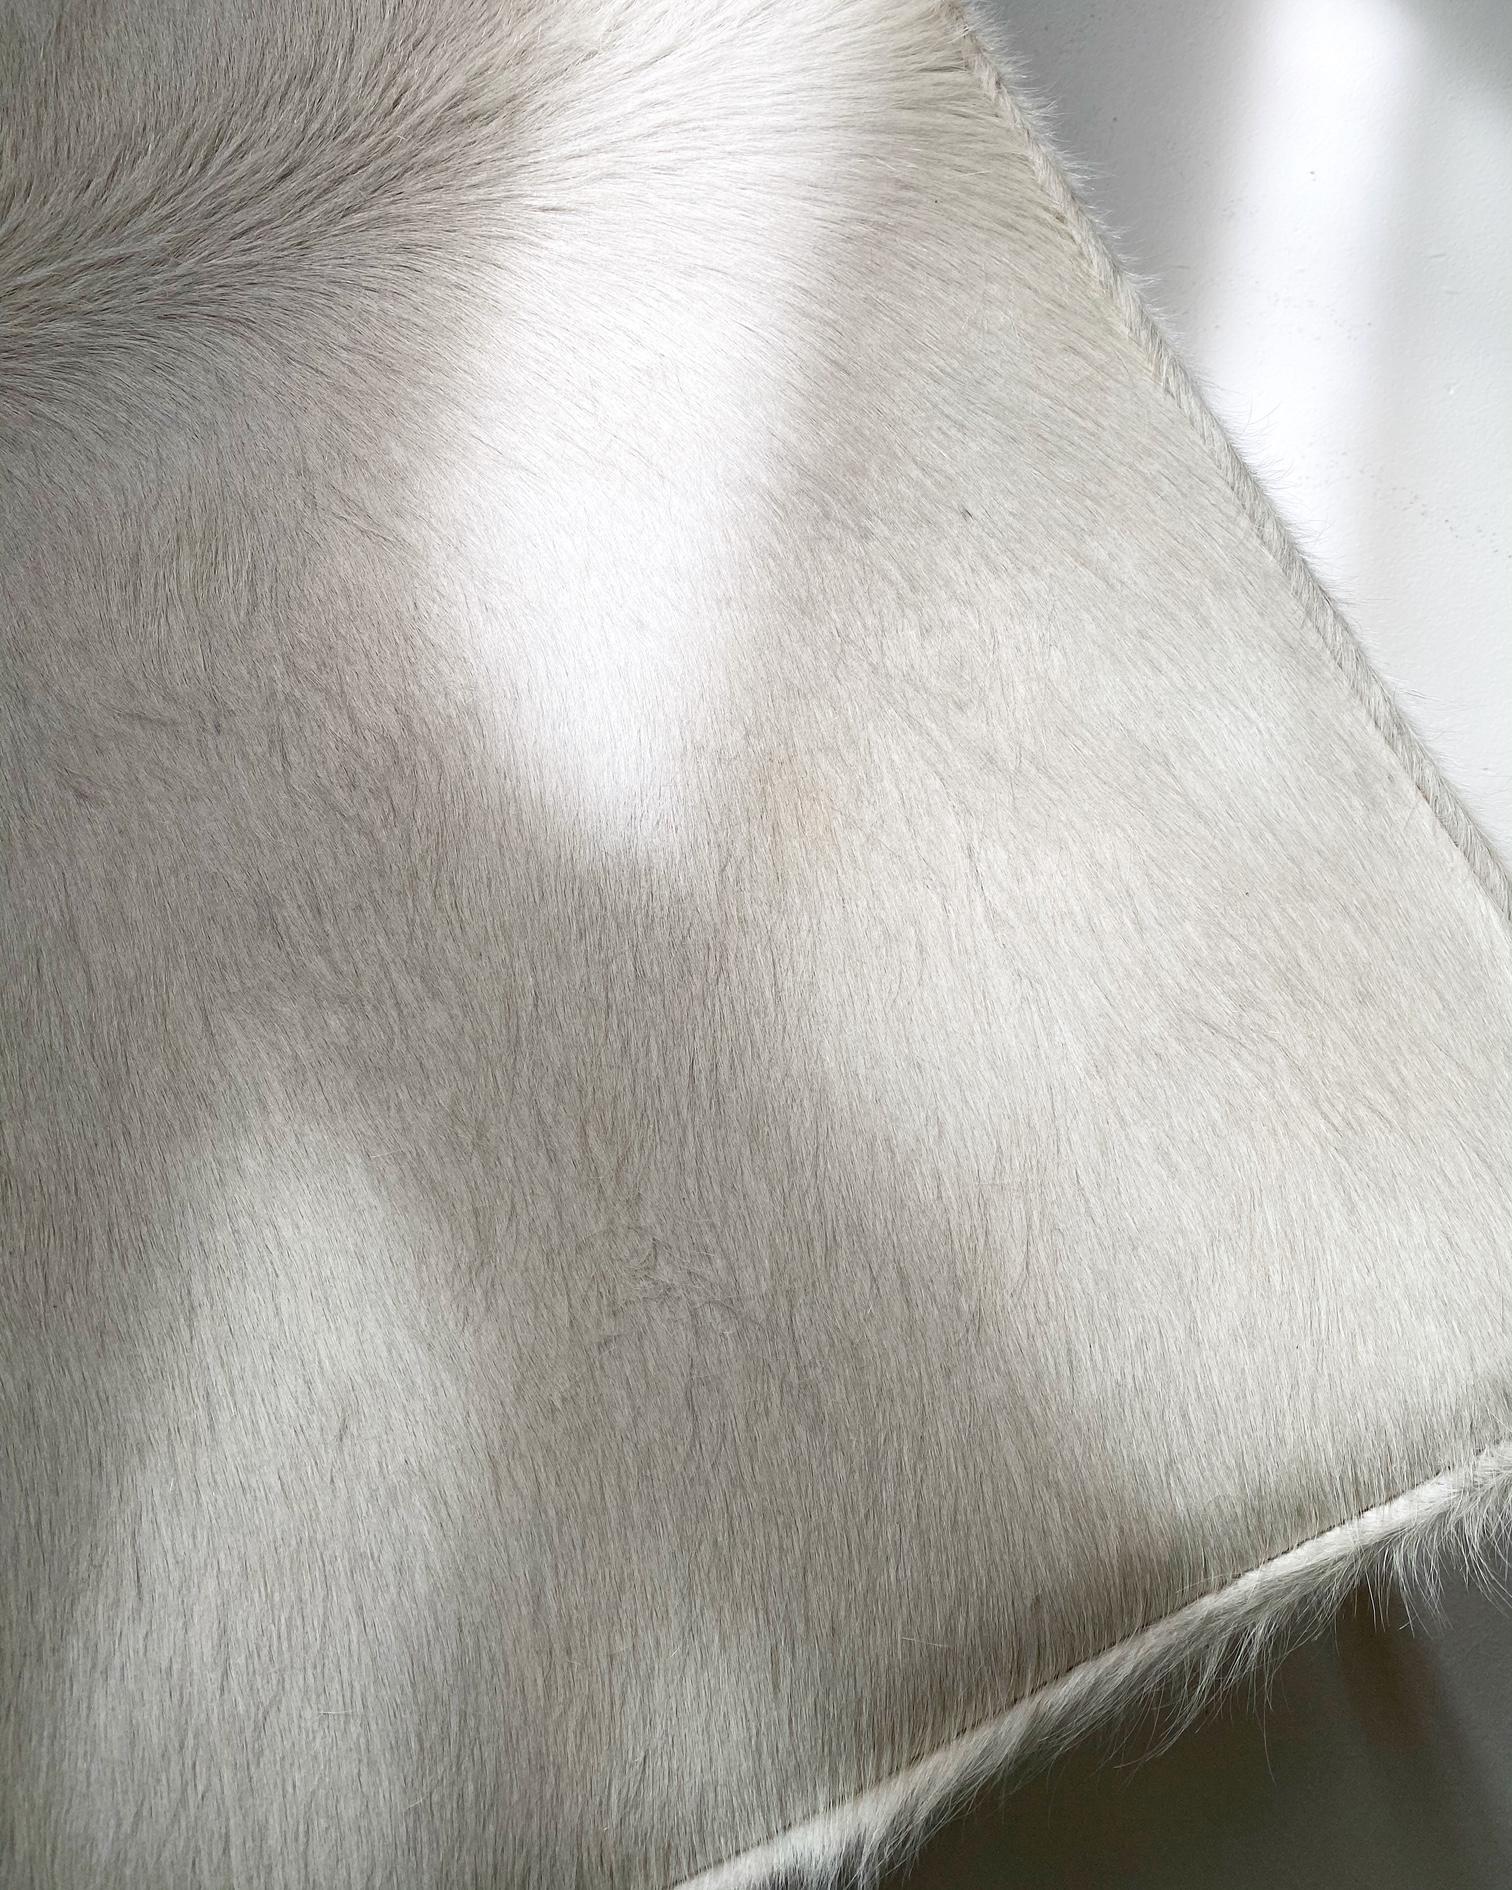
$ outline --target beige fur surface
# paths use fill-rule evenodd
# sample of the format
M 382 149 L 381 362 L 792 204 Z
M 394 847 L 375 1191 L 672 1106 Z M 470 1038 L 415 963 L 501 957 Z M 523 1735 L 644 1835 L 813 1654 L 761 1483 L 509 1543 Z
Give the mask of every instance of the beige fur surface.
M 0 1435 L 0 1881 L 19 1890 L 654 1890 L 850 1802 L 1173 1616 L 1217 1647 L 1238 1616 L 1180 1611 L 1367 1510 L 1371 1544 L 1504 1493 L 1512 1408 L 1512 947 L 1505 878 L 1443 791 L 1105 259 L 959 12 L 918 0 L 0 0 L 0 595 L 6 841 Z M 828 1870 L 857 1826 L 842 1812 L 825 1839 L 746 1871 Z M 1283 1565 L 1275 1592 L 1327 1585 L 1330 1550 Z M 874 1794 L 874 1829 L 918 1804 Z

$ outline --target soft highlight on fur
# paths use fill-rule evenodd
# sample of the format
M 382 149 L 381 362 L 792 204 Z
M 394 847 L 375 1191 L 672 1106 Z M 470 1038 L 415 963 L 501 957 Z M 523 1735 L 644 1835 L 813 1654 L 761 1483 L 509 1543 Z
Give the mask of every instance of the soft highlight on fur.
M 0 619 L 5 654 L 0 1371 L 0 1875 L 23 1890 L 657 1885 L 872 1870 L 955 1789 L 1089 1726 L 1165 1675 L 1198 1698 L 1373 1561 L 1425 1560 L 1500 1527 L 1512 1420 L 1512 949 L 1506 885 L 1108 258 L 970 26 L 933 0 L 44 0 L 0 7 Z

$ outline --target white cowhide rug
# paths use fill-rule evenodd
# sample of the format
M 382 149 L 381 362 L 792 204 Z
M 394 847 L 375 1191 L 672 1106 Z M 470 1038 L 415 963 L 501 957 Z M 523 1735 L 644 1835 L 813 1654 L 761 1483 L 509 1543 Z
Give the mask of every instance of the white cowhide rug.
M 656 1890 L 868 1869 L 953 1788 L 1072 1734 L 1163 1673 L 1194 1692 L 1376 1558 L 1484 1547 L 1512 1467 L 1512 956 L 1508 885 L 1118 275 L 965 16 L 926 0 L 0 0 L 0 576 L 5 754 L 3 1364 L 0 1368 L 0 1879 L 12 1890 Z

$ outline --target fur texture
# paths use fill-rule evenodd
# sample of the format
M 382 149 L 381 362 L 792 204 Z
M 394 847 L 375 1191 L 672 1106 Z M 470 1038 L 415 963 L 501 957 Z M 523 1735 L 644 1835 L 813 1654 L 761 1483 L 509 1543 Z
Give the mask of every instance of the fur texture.
M 6 644 L 5 1209 L 0 1876 L 26 1890 L 666 1885 L 855 1800 L 728 1880 L 844 1862 L 986 1765 L 1078 1724 L 1176 1658 L 1211 1671 L 1348 1566 L 1499 1501 L 1512 1422 L 1512 954 L 1505 885 L 1127 292 L 959 13 L 918 0 L 107 0 L 58 8 L 8 4 L 0 47 L 0 599 Z
M 1301 1639 L 1326 1628 L 1352 1590 L 1365 1582 L 1376 1596 L 1390 1590 L 1432 1607 L 1446 1561 L 1493 1587 L 1502 1587 L 1508 1551 L 1512 1448 L 1503 1444 L 1199 1597 L 1038 1689 L 1004 1715 L 980 1725 L 860 1794 L 688 1881 L 681 1890 L 748 1890 L 780 1882 L 861 1890 L 907 1859 L 948 1809 L 986 1783 L 1048 1761 L 1079 1738 L 1107 1735 L 1129 1711 L 1158 1697 L 1167 1711 L 1169 1739 L 1190 1728 L 1219 1696 L 1246 1681 L 1257 1690 L 1271 1663 Z

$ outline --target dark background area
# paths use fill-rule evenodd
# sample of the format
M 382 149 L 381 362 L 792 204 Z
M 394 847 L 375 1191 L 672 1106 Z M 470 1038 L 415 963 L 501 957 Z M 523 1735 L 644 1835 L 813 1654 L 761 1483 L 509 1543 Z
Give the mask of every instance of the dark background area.
M 1012 1789 L 987 1792 L 940 1826 L 910 1866 L 888 1876 L 886 1890 L 1220 1890 L 1500 1890 L 1512 1882 L 1512 1609 L 1506 1599 L 1454 1581 L 1434 1609 L 1394 1601 L 1377 1609 L 1362 1591 L 1343 1609 L 1332 1634 L 1295 1650 L 1265 1678 L 1234 1693 L 1174 1740 L 1169 1720 L 1147 1712 Z

